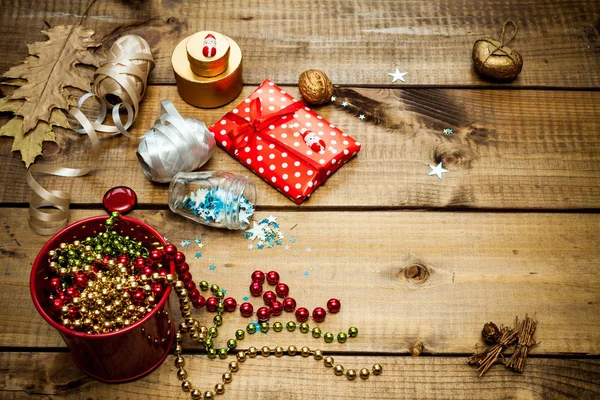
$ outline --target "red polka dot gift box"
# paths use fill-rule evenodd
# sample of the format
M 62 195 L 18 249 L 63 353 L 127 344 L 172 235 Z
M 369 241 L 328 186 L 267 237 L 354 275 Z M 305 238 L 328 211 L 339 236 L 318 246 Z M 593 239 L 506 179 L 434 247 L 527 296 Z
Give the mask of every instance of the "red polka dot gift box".
M 332 174 L 359 152 L 361 144 L 309 108 L 305 103 L 294 98 L 271 81 L 267 79 L 246 99 L 212 126 L 210 130 L 219 146 L 297 204 L 301 203 Z

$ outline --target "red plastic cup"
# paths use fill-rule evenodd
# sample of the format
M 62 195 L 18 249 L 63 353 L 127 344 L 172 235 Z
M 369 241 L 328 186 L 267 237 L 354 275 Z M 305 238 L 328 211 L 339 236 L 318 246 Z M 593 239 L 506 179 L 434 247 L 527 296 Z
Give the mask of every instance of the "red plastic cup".
M 169 297 L 172 287 L 167 287 L 164 295 L 155 308 L 143 318 L 130 326 L 111 333 L 92 335 L 68 329 L 56 322 L 50 315 L 50 303 L 44 288 L 45 279 L 48 275 L 48 252 L 58 247 L 60 243 L 67 243 L 93 236 L 105 230 L 104 224 L 107 215 L 88 218 L 77 222 L 60 231 L 47 242 L 36 257 L 30 277 L 30 291 L 36 309 L 47 322 L 59 331 L 70 351 L 73 359 L 80 369 L 92 377 L 103 382 L 114 383 L 128 382 L 142 377 L 156 369 L 167 357 L 175 335 L 174 323 L 169 305 Z M 142 241 L 147 248 L 156 241 L 165 246 L 166 242 L 158 232 L 143 222 L 122 215 L 115 228 L 120 234 L 129 236 L 138 241 Z M 175 274 L 174 263 L 170 263 L 170 273 Z

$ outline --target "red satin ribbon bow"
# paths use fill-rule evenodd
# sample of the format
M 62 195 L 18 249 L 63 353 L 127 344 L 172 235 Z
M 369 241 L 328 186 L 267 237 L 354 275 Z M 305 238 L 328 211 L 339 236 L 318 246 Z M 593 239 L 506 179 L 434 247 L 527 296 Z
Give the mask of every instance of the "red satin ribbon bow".
M 263 118 L 261 108 L 261 99 L 257 97 L 252 100 L 249 105 L 250 111 L 250 121 L 232 112 L 228 112 L 225 117 L 236 124 L 228 134 L 232 142 L 230 148 L 236 155 L 241 146 L 251 146 L 257 136 L 268 131 L 270 125 L 280 125 L 285 121 L 284 117 L 292 115 L 304 106 L 304 103 L 300 101 L 293 103 L 277 112 L 272 113 Z

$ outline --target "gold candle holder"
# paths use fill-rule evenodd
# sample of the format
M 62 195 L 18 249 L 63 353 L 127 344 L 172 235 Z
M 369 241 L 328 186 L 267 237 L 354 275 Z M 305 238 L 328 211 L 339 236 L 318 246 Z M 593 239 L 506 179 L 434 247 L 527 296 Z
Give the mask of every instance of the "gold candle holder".
M 240 48 L 235 41 L 224 35 L 210 31 L 201 31 L 182 40 L 176 47 L 172 56 L 172 65 L 179 94 L 186 102 L 197 107 L 206 108 L 214 108 L 219 107 L 230 102 L 238 96 L 243 87 L 242 66 L 242 56 Z M 211 35 L 216 41 L 215 48 L 216 52 L 213 56 L 208 52 L 208 56 L 203 52 L 205 39 Z

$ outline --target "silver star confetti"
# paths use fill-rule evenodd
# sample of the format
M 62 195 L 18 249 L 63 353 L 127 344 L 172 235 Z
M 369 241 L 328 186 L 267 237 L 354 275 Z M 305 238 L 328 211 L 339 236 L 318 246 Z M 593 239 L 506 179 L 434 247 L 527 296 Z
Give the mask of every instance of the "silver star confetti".
M 400 72 L 398 68 L 396 68 L 396 71 L 392 73 L 388 73 L 388 75 L 392 76 L 392 83 L 394 83 L 399 80 L 403 81 L 401 82 L 405 82 L 407 81 L 403 78 L 409 73 L 407 72 Z
M 445 173 L 450 172 L 442 167 L 442 162 L 436 165 L 438 166 L 434 166 L 430 164 L 427 165 L 433 170 L 430 171 L 428 175 L 430 176 L 435 175 L 441 180 L 442 180 L 442 174 Z

